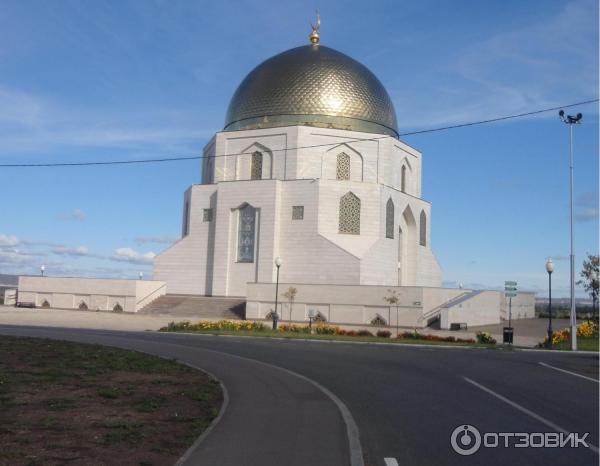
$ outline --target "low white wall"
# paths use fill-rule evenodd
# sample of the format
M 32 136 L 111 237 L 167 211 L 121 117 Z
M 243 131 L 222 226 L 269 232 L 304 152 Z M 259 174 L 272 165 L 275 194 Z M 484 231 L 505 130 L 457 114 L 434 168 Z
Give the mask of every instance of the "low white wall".
M 449 329 L 452 323 L 466 323 L 468 327 L 476 326 L 496 324 L 500 322 L 500 300 L 501 296 L 500 292 L 494 291 L 483 291 L 453 306 L 442 308 L 440 316 L 440 328 L 445 329 Z
M 448 301 L 469 291 L 467 290 L 421 287 L 401 287 L 357 285 L 307 284 L 289 283 L 279 283 L 278 312 L 281 319 L 307 323 L 309 310 L 321 313 L 329 323 L 367 325 L 379 315 L 389 325 L 407 327 L 426 327 L 424 315 Z M 247 283 L 247 294 L 246 315 L 247 319 L 264 319 L 275 307 L 275 283 Z M 290 312 L 289 300 L 283 294 L 291 287 L 297 288 L 297 294 Z M 398 294 L 400 306 L 391 306 L 383 299 L 394 291 Z M 494 312 L 499 313 L 497 298 Z
M 66 278 L 60 277 L 37 277 L 21 276 L 18 282 L 18 303 L 34 303 L 36 307 L 47 307 L 63 309 L 78 309 L 82 303 L 90 310 L 113 311 L 118 304 L 124 312 L 136 312 L 142 307 L 158 297 L 166 293 L 166 282 L 152 281 L 83 278 L 73 277 Z
M 512 319 L 515 320 L 526 318 L 535 318 L 535 293 L 531 292 L 518 292 L 516 297 L 512 297 Z M 509 299 L 502 294 L 500 306 L 500 316 L 502 320 L 509 321 Z

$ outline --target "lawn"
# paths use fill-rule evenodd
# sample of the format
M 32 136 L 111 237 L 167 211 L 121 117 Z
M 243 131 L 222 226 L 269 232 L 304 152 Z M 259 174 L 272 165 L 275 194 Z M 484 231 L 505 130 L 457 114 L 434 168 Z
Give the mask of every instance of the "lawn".
M 223 401 L 220 385 L 203 373 L 172 361 L 136 352 L 99 346 L 29 338 L 0 336 L 0 465 L 96 465 L 109 464 L 132 465 L 173 465 L 217 415 Z
M 599 336 L 591 337 L 581 337 L 581 336 L 577 338 L 577 346 L 578 350 L 585 351 L 599 351 Z M 564 341 L 557 344 L 552 345 L 554 350 L 570 350 L 570 341 Z

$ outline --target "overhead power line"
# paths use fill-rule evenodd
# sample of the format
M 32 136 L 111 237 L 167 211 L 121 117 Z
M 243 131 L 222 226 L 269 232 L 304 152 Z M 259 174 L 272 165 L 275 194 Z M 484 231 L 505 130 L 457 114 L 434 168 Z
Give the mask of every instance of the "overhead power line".
M 90 166 L 135 164 L 168 162 L 192 160 L 200 160 L 208 157 L 200 154 L 199 156 L 188 156 L 161 158 L 105 161 L 72 162 L 40 163 L 0 164 L 0 168 L 20 168 L 53 167 Z M 534 115 L 587 104 L 596 103 L 600 99 L 594 99 L 555 107 L 488 119 L 448 126 L 410 132 L 400 133 L 399 136 L 408 136 L 454 129 L 491 123 Z M 354 138 L 342 141 L 289 148 L 277 149 L 273 149 L 272 152 L 280 152 L 284 151 L 306 149 L 330 146 L 335 146 L 344 143 L 351 143 L 367 141 L 375 141 L 392 137 L 387 135 L 378 137 L 364 138 Z M 237 156 L 249 154 L 248 152 L 243 152 L 239 153 L 210 155 L 209 157 L 221 157 Z

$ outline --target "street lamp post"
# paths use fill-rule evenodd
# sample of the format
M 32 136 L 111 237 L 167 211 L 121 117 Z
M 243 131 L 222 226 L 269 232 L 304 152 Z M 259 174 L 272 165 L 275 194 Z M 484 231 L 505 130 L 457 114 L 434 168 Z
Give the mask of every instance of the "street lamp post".
M 598 280 L 599 280 L 598 272 L 594 271 L 593 271 L 591 275 L 592 285 L 592 298 L 593 302 L 592 313 L 592 318 L 594 322 L 596 319 L 596 307 L 598 300 L 598 292 L 599 284 Z
M 273 330 L 277 330 L 278 310 L 278 292 L 279 278 L 279 274 L 280 268 L 283 262 L 281 257 L 276 257 L 274 262 L 277 269 L 276 276 L 275 302 L 275 309 L 272 315 L 273 319 L 273 327 L 272 325 Z
M 40 272 L 42 277 L 44 276 L 45 270 L 45 265 L 41 265 L 40 268 Z
M 573 226 L 573 124 L 581 124 L 582 114 L 578 112 L 577 116 L 565 115 L 564 110 L 559 110 L 559 116 L 562 121 L 569 126 L 569 149 L 570 199 L 570 296 L 571 312 L 570 316 L 571 332 L 571 350 L 577 350 L 577 326 L 575 300 L 575 276 Z
M 553 334 L 552 323 L 552 312 L 551 289 L 551 275 L 554 270 L 554 265 L 552 259 L 548 258 L 546 265 L 546 270 L 548 274 L 549 282 L 549 286 L 548 290 L 549 295 L 548 314 L 549 321 L 548 322 L 548 348 L 552 348 L 552 338 Z

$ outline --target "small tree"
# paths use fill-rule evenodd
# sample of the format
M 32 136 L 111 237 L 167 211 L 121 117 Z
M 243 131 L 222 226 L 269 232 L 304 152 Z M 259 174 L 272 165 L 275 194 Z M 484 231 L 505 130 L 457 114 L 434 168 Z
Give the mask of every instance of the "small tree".
M 397 313 L 396 311 L 397 316 L 396 321 L 396 337 L 399 333 L 399 323 L 398 325 L 399 317 L 399 312 L 400 296 L 397 290 L 392 290 L 388 289 L 389 294 L 384 297 L 384 302 L 385 301 L 391 306 L 395 306 Z
M 598 299 L 599 289 L 599 256 L 597 255 L 588 254 L 587 259 L 584 260 L 582 269 L 580 273 L 581 280 L 577 281 L 577 285 L 581 285 L 590 296 L 593 302 L 593 314 L 595 314 L 595 305 Z
M 291 323 L 292 319 L 292 307 L 298 290 L 294 287 L 289 287 L 288 289 L 283 295 L 287 300 L 288 298 L 289 306 L 289 320 Z

